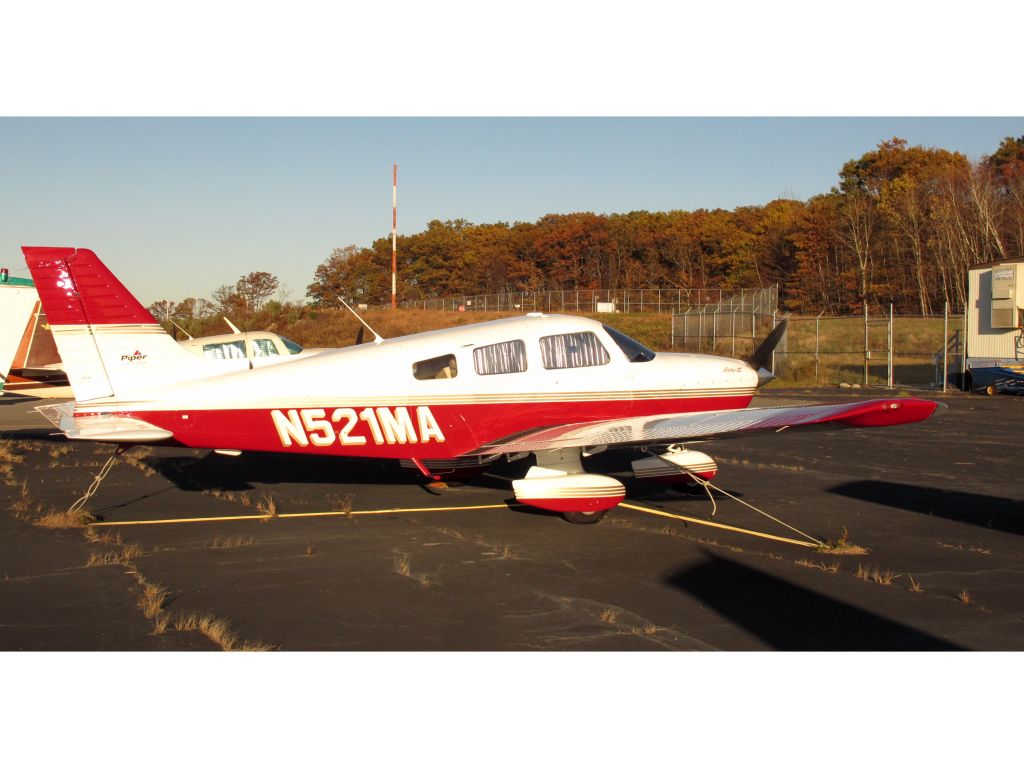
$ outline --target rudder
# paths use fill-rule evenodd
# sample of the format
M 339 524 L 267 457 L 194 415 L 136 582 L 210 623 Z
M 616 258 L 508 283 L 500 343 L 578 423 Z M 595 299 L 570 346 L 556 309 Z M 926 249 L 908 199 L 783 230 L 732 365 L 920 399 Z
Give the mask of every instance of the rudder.
M 201 360 L 180 347 L 90 249 L 23 246 L 23 250 L 77 402 L 141 391 L 193 376 L 201 367 Z

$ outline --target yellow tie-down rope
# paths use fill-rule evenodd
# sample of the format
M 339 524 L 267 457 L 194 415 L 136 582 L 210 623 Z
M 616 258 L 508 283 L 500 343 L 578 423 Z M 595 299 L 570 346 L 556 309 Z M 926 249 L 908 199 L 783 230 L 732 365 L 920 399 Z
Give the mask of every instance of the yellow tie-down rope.
M 388 508 L 371 510 L 349 511 L 336 510 L 332 511 L 308 512 L 249 515 L 235 515 L 208 517 L 144 520 L 116 521 L 99 521 L 88 524 L 90 527 L 169 524 L 245 520 L 264 520 L 291 518 L 338 516 L 348 517 L 390 514 L 394 513 L 454 511 L 508 508 L 507 504 L 493 504 L 491 505 L 480 505 L 445 507 L 401 508 Z
M 104 527 L 235 521 L 320 517 L 351 517 L 407 513 L 460 511 L 510 508 L 507 504 L 440 507 L 391 508 L 351 511 L 332 511 L 281 513 L 274 515 L 236 515 L 169 519 L 114 521 L 100 521 L 89 523 L 90 527 Z M 678 514 L 672 513 L 624 502 L 617 505 L 623 508 L 694 524 L 707 526 L 804 547 L 816 547 L 820 545 L 812 543 Z
M 804 547 L 817 548 L 822 544 L 798 540 L 715 522 L 644 507 L 628 503 L 620 502 L 619 507 L 639 511 L 644 513 L 716 528 L 781 542 L 792 544 Z

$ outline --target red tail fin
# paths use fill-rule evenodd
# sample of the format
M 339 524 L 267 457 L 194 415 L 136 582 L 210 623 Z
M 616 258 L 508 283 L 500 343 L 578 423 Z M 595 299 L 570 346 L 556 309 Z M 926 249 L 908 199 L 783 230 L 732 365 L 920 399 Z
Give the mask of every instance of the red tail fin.
M 91 250 L 65 247 L 37 247 L 23 246 L 22 249 L 50 324 L 55 326 L 82 325 L 158 324 L 153 317 L 108 269 Z

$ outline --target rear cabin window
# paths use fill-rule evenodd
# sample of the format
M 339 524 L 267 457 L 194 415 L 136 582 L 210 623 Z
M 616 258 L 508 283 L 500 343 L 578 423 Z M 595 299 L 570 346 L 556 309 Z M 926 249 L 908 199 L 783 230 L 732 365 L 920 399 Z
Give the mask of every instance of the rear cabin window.
M 443 379 L 455 378 L 458 372 L 455 355 L 448 354 L 424 360 L 414 363 L 412 367 L 414 377 L 420 380 Z
M 477 374 L 484 375 L 503 374 L 523 372 L 527 370 L 526 350 L 525 343 L 521 340 L 515 340 L 479 347 L 473 351 L 474 367 Z
M 272 339 L 254 339 L 252 342 L 252 356 L 256 357 L 277 356 L 279 353 Z
M 220 359 L 242 359 L 246 358 L 245 345 L 243 340 L 206 344 L 203 345 L 203 356 L 207 358 Z
M 544 369 L 562 369 L 605 365 L 610 362 L 610 356 L 593 332 L 577 332 L 544 337 L 540 338 L 540 344 Z

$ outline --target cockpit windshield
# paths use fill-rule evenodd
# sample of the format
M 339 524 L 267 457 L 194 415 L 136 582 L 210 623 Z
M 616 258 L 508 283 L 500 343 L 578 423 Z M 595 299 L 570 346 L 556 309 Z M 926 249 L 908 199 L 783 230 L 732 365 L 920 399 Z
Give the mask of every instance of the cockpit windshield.
M 297 343 L 285 337 L 281 336 L 279 337 L 291 355 L 298 354 L 303 351 L 303 347 Z
M 647 362 L 655 359 L 656 353 L 635 340 L 616 330 L 604 324 L 603 328 L 622 351 L 630 362 Z

